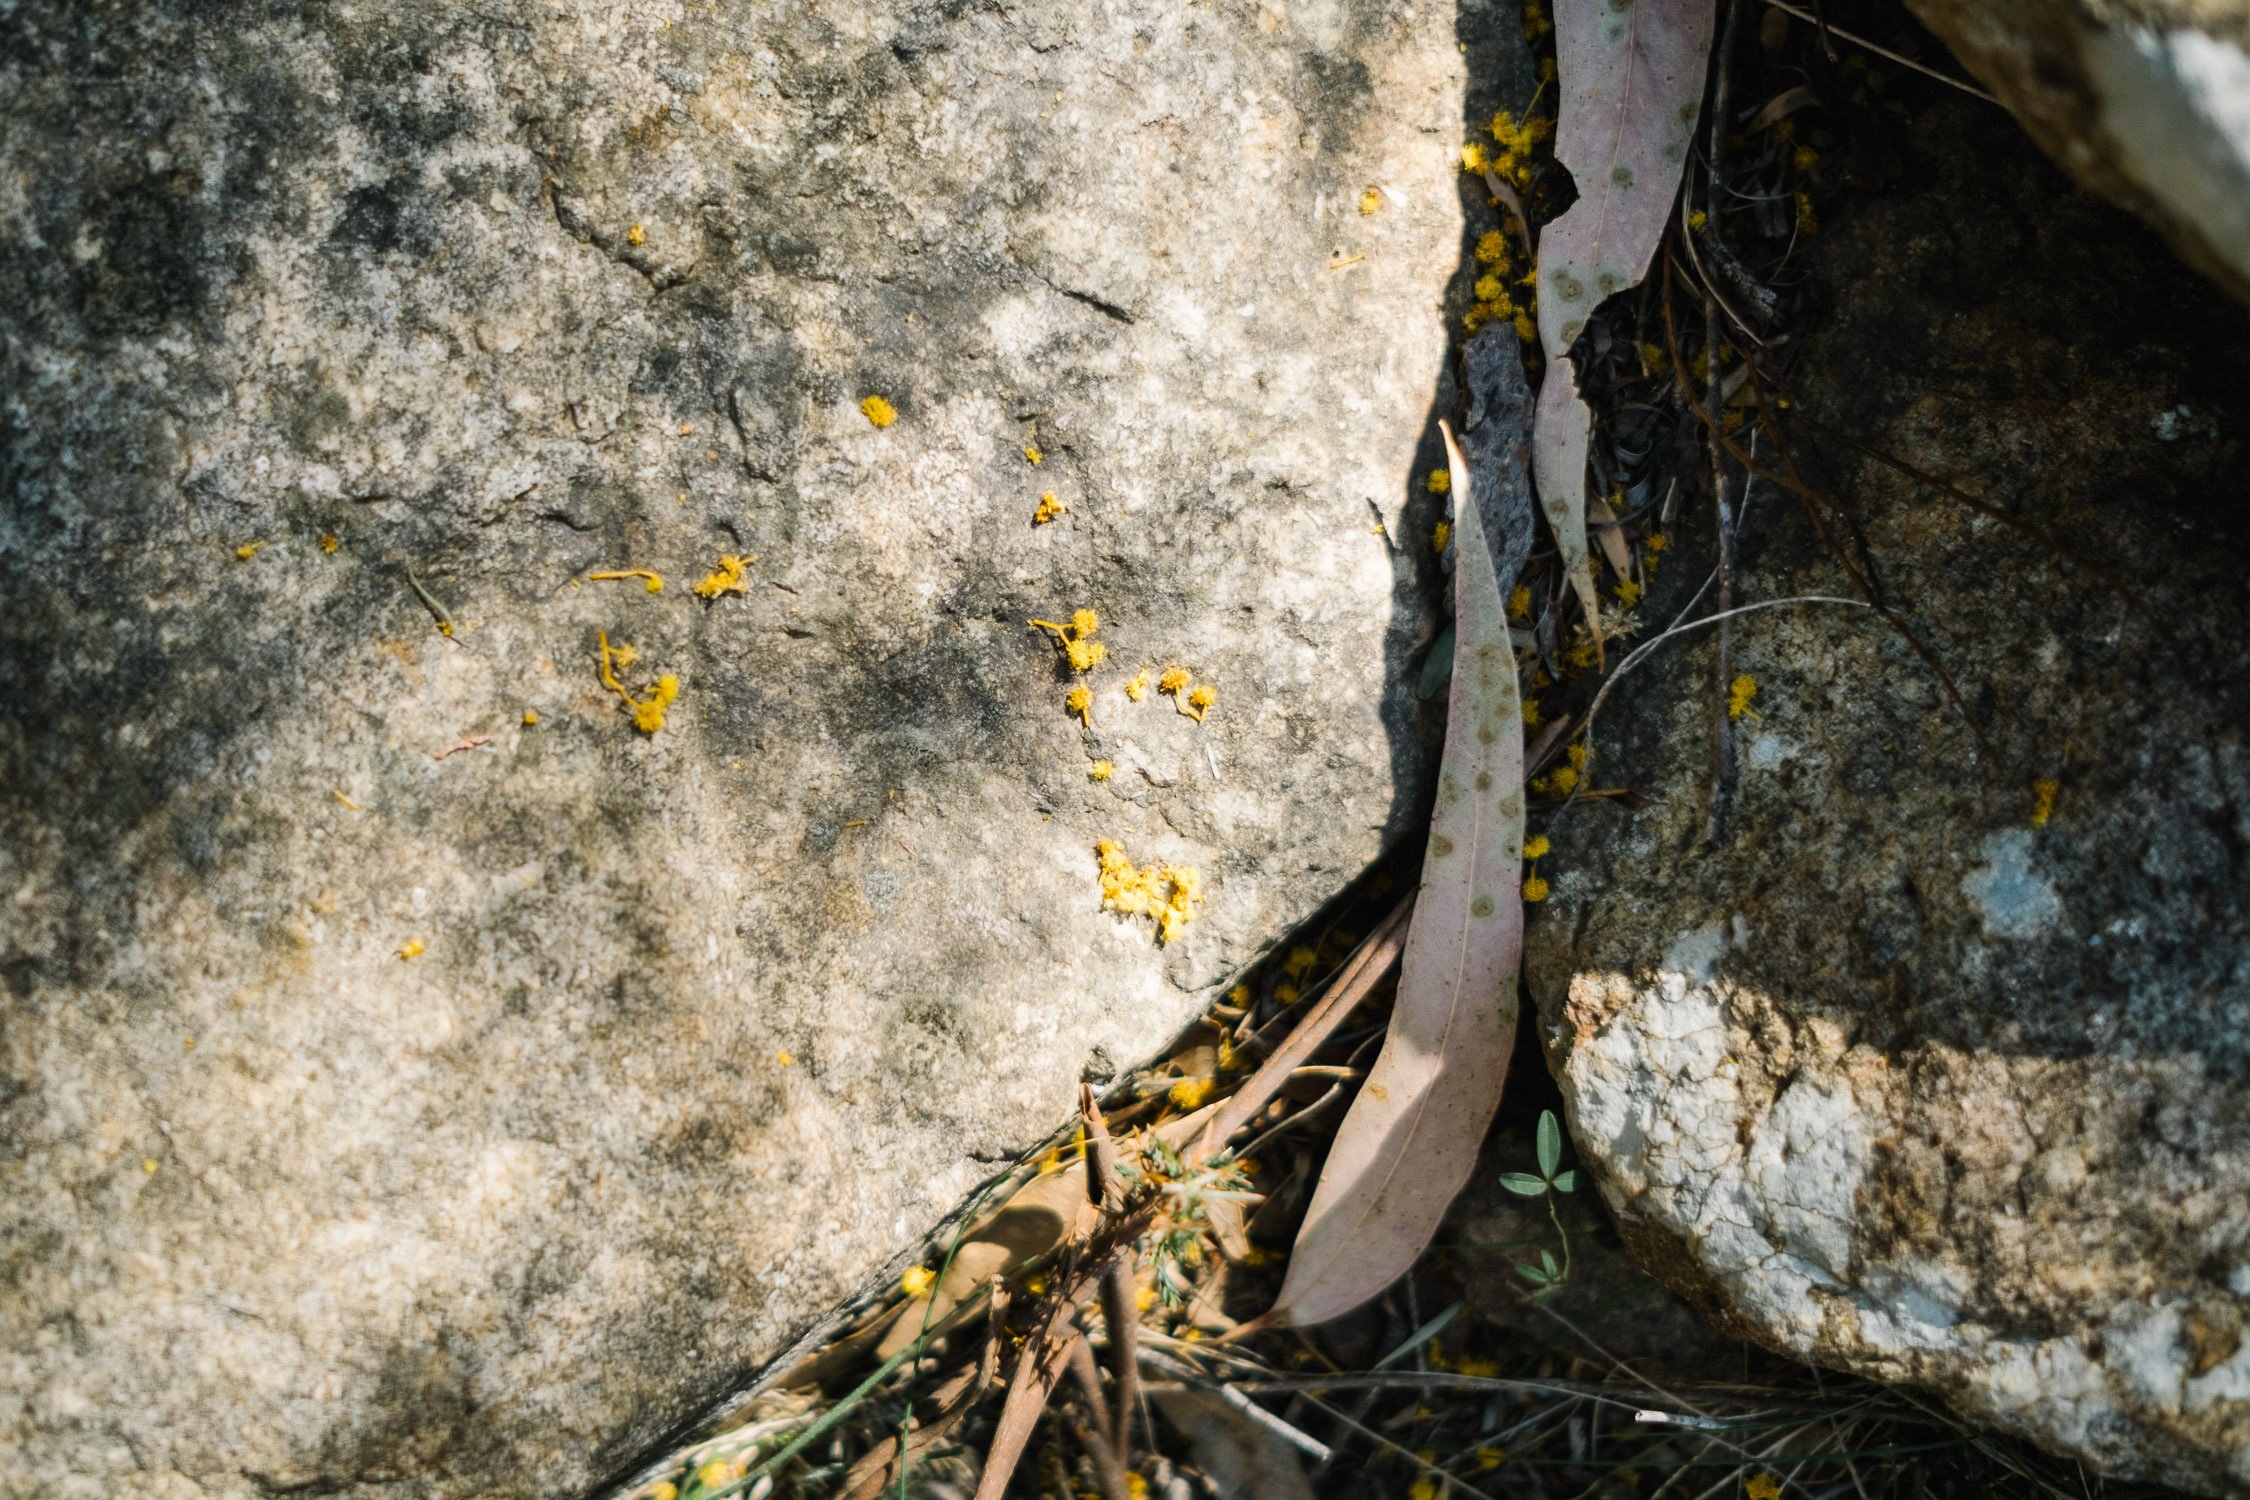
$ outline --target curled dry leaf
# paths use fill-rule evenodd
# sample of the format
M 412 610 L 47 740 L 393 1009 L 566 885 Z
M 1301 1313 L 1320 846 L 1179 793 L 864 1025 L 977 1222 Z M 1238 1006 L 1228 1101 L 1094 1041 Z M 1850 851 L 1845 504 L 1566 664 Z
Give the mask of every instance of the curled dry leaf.
M 1420 1257 L 1467 1178 L 1500 1098 L 1514 1040 L 1523 921 L 1520 885 L 1525 803 L 1517 667 L 1505 620 L 1505 596 L 1528 545 L 1531 526 L 1523 465 L 1523 374 L 1510 348 L 1507 366 L 1482 371 L 1471 361 L 1471 385 L 1513 370 L 1501 401 L 1480 400 L 1479 455 L 1491 454 L 1495 472 L 1474 474 L 1445 430 L 1457 504 L 1456 653 L 1439 787 L 1420 891 L 1404 949 L 1397 997 L 1383 1048 L 1340 1128 L 1308 1210 L 1273 1312 L 1302 1325 L 1333 1319 L 1377 1295 Z
M 1557 0 L 1556 33 L 1560 96 L 1556 156 L 1571 173 L 1580 195 L 1576 203 L 1543 231 L 1540 242 L 1538 324 L 1548 367 L 1534 430 L 1534 471 L 1543 511 L 1555 535 L 1562 561 L 1599 644 L 1599 612 L 1587 548 L 1585 475 L 1591 416 L 1579 395 L 1567 354 L 1600 302 L 1637 284 L 1645 274 L 1674 200 L 1698 117 L 1713 24 L 1713 0 L 1668 0 L 1661 4 L 1614 5 L 1610 0 Z

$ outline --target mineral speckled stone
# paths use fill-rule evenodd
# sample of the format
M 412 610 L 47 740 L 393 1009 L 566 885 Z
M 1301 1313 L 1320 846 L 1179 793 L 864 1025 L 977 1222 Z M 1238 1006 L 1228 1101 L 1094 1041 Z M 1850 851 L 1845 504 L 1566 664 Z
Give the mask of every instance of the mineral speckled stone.
M 1810 265 L 1830 297 L 1793 365 L 1794 397 L 1826 429 L 1794 424 L 1794 460 L 1844 507 L 1829 518 L 1956 680 L 1988 744 L 1981 750 L 1927 668 L 1871 612 L 1812 604 L 1741 619 L 1733 669 L 1757 681 L 1737 734 L 1740 791 L 1722 847 L 1705 848 L 1713 710 L 1725 703 L 1706 634 L 1626 680 L 1598 721 L 1594 779 L 1634 798 L 1584 804 L 1553 827 L 1552 897 L 1532 924 L 1527 975 L 1577 1142 L 1636 1254 L 1731 1328 L 1783 1351 L 1939 1391 L 1964 1411 L 2104 1468 L 2217 1494 L 2250 1492 L 2250 700 L 2242 471 L 2250 421 L 2250 327 L 2239 310 L 2183 269 L 2134 221 L 2069 189 L 1996 111 L 1964 103 L 1919 121 L 1895 185 L 1835 212 Z M 1853 592 L 1793 497 L 1761 481 L 1747 503 L 1737 600 Z M 1893 455 L 2051 535 L 2072 558 L 1850 449 L 1846 435 Z M 1710 558 L 1668 551 L 1643 618 L 1668 621 L 1709 572 Z
M 12 6 L 0 65 L 0 961 L 0 1489 L 12 1494 L 519 1496 L 579 1493 L 747 1376 L 840 1297 L 901 1257 L 990 1167 L 1065 1117 L 1076 1080 L 1150 1055 L 1229 977 L 1412 825 L 1435 749 L 1409 658 L 1432 631 L 1428 412 L 1444 402 L 1442 294 L 1465 262 L 1458 163 L 1467 76 L 1529 78 L 1440 6 L 525 3 L 109 6 Z M 1201 897 L 1176 943 L 1098 904 L 1098 840 L 1142 863 L 1194 867 Z M 1095 609 L 1106 660 L 1080 677 L 1030 620 Z M 1202 724 L 1123 683 L 1176 665 L 1218 695 Z M 663 726 L 647 734 L 597 672 L 599 639 L 634 649 L 617 680 Z M 741 557 L 740 591 L 691 587 Z

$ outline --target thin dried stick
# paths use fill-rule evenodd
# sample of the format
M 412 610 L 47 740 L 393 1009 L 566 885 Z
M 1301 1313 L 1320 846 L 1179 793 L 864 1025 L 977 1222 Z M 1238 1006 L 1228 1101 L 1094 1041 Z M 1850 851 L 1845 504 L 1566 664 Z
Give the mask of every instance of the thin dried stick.
M 1203 1134 L 1186 1155 L 1189 1166 L 1198 1165 L 1215 1155 L 1233 1133 L 1251 1120 L 1284 1084 L 1293 1070 L 1305 1061 L 1372 991 L 1400 954 L 1414 899 L 1411 895 L 1399 902 L 1362 944 L 1330 984 L 1325 996 L 1300 1020 L 1289 1036 L 1207 1123 Z
M 1113 1393 L 1111 1443 L 1121 1462 L 1130 1460 L 1135 1408 L 1138 1403 L 1138 1345 L 1139 1321 L 1135 1306 L 1132 1265 L 1121 1259 L 1103 1279 L 1101 1292 L 1103 1312 L 1112 1361 Z
M 1111 1402 L 1102 1393 L 1098 1371 L 1089 1342 L 1081 1335 L 1069 1344 L 1069 1367 L 1085 1398 L 1092 1421 L 1074 1421 L 1073 1429 L 1094 1465 L 1103 1500 L 1130 1500 L 1124 1465 L 1107 1434 L 1112 1427 Z

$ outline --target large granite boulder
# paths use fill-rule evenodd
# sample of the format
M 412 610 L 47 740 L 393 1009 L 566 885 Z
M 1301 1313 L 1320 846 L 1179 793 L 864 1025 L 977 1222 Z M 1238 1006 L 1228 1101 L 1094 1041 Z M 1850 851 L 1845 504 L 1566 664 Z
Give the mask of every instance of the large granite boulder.
M 581 1491 L 768 1360 L 828 1305 L 904 1254 L 983 1172 L 1064 1117 L 1075 1082 L 1142 1058 L 1411 822 L 1434 749 L 1402 664 L 1429 631 L 1425 413 L 1443 396 L 1441 296 L 1465 259 L 1456 161 L 1467 69 L 1448 8 L 905 3 L 126 5 L 14 5 L 0 59 L 0 853 L 0 1489 L 12 1494 L 520 1496 Z M 1199 874 L 1175 940 L 1100 905 L 1096 842 Z M 1081 677 L 1033 620 L 1091 608 L 1107 659 Z M 1176 665 L 1218 694 L 1200 723 L 1130 675 Z M 608 687 L 600 640 L 637 649 Z
M 1739 791 L 1723 843 L 1707 848 L 1713 713 L 1723 711 L 1708 634 L 1669 647 L 1620 687 L 1596 724 L 1595 780 L 1634 796 L 1580 804 L 1553 829 L 1552 898 L 1532 926 L 1527 975 L 1578 1144 L 1638 1257 L 1733 1328 L 1788 1353 L 1938 1390 L 1967 1412 L 2109 1469 L 2213 1493 L 2250 1494 L 2250 679 L 2243 468 L 2250 429 L 2250 321 L 2127 217 L 2070 189 L 1998 113 L 1964 102 L 1917 123 L 1899 187 L 1832 212 L 1811 272 L 1833 295 L 1794 368 L 1798 464 L 1840 507 L 1827 517 L 1960 685 L 1985 748 L 1912 652 L 1870 611 L 1815 604 L 1751 614 L 1737 623 L 1736 669 L 1756 682 L 1738 733 Z M 1761 483 L 1747 506 L 1738 599 L 1853 592 L 1794 497 Z M 1668 553 L 1647 616 L 1668 620 L 1708 572 L 1709 560 Z M 1859 440 L 1997 508 L 1990 517 L 1847 446 Z

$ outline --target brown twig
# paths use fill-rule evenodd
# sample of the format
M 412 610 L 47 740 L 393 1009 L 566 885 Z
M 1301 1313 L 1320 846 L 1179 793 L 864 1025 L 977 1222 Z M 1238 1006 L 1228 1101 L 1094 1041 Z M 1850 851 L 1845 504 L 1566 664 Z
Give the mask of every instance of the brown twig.
M 1130 1500 L 1124 1463 L 1107 1433 L 1113 1429 L 1109 1403 L 1101 1389 L 1099 1373 L 1088 1341 L 1081 1335 L 1069 1344 L 1069 1367 L 1086 1400 L 1091 1419 L 1074 1422 L 1074 1432 L 1094 1465 L 1103 1500 Z
M 1138 1340 L 1139 1328 L 1131 1263 L 1120 1260 L 1103 1279 L 1101 1292 L 1103 1313 L 1110 1349 L 1113 1377 L 1112 1446 L 1121 1460 L 1130 1459 L 1135 1410 L 1139 1400 L 1138 1379 Z
M 1087 1197 L 1095 1208 L 1109 1207 L 1120 1194 L 1116 1172 L 1116 1149 L 1105 1122 L 1092 1086 L 1082 1081 L 1079 1092 L 1081 1118 L 1086 1140 Z
M 1295 1068 L 1306 1061 L 1373 990 L 1401 952 L 1415 898 L 1411 896 L 1401 900 L 1366 939 L 1332 980 L 1322 999 L 1300 1018 L 1290 1034 L 1227 1101 L 1221 1105 L 1185 1158 L 1191 1167 L 1207 1161 L 1278 1092 Z
M 990 1330 L 976 1361 L 962 1368 L 932 1392 L 936 1412 L 905 1437 L 903 1462 L 907 1464 L 937 1446 L 948 1432 L 982 1400 L 996 1375 L 1000 1348 L 1003 1341 L 1002 1324 L 1008 1300 L 1005 1286 L 995 1284 L 992 1292 Z M 896 1478 L 900 1470 L 900 1437 L 892 1436 L 858 1459 L 845 1474 L 836 1500 L 875 1500 Z
M 1722 443 L 1722 379 L 1718 301 L 1707 284 L 1704 297 L 1707 434 L 1717 533 L 1716 611 L 1721 619 L 1715 641 L 1716 690 L 1712 704 L 1713 764 L 1705 843 L 1714 849 L 1724 841 L 1726 814 L 1736 775 L 1735 754 L 1730 707 L 1730 686 L 1733 676 L 1733 630 L 1728 615 L 1733 606 L 1736 523 Z M 1721 239 L 1718 197 L 1725 190 L 1725 151 L 1729 88 L 1728 61 L 1739 26 L 1741 0 L 1728 0 L 1714 61 L 1713 97 L 1707 158 L 1712 210 L 1707 221 L 1715 241 Z

